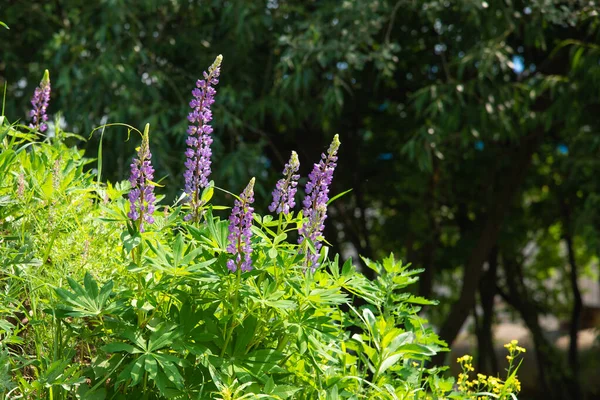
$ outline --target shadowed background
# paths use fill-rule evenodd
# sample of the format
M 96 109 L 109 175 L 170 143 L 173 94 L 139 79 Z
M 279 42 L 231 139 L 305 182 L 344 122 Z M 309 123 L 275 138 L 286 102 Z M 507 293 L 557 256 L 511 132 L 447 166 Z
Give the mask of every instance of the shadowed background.
M 527 345 L 525 397 L 545 399 L 579 399 L 600 396 L 597 328 L 600 323 L 600 282 L 597 258 L 600 247 L 599 115 L 600 111 L 600 6 L 594 1 L 359 1 L 276 0 L 154 1 L 18 1 L 0 0 L 0 17 L 11 29 L 0 28 L 0 85 L 7 88 L 5 115 L 27 118 L 30 98 L 45 69 L 50 70 L 53 91 L 49 111 L 68 130 L 86 136 L 102 123 L 125 122 L 140 128 L 150 122 L 156 176 L 167 180 L 167 203 L 181 194 L 173 189 L 182 186 L 188 103 L 196 80 L 220 53 L 224 59 L 214 107 L 213 175 L 217 185 L 239 193 L 252 175 L 257 177 L 257 209 L 266 210 L 275 181 L 293 149 L 298 152 L 304 177 L 337 132 L 343 141 L 331 195 L 353 189 L 330 206 L 326 237 L 343 256 L 379 258 L 390 252 L 421 269 L 420 295 L 442 300 L 439 307 L 424 310 L 445 340 L 455 344 L 456 356 L 465 345 L 474 348 L 479 369 L 490 374 L 502 369 L 505 354 L 500 344 L 516 336 Z M 108 128 L 103 139 L 104 179 L 125 180 L 137 141 L 127 142 L 125 128 Z M 98 134 L 84 144 L 90 156 L 98 153 Z

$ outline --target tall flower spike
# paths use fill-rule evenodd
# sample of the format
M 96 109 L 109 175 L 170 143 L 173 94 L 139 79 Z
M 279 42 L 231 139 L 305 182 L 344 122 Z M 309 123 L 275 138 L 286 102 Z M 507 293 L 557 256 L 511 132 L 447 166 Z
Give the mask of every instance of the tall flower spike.
M 196 81 L 196 87 L 192 92 L 193 98 L 189 104 L 192 109 L 188 116 L 190 124 L 188 128 L 188 137 L 186 141 L 188 147 L 185 154 L 187 158 L 185 164 L 187 170 L 184 174 L 185 182 L 185 192 L 188 196 L 187 200 L 191 206 L 191 213 L 185 216 L 185 220 L 193 220 L 197 222 L 200 218 L 201 196 L 201 190 L 209 185 L 208 177 L 211 172 L 211 158 L 212 152 L 210 147 L 213 141 L 211 136 L 213 129 L 209 124 L 212 119 L 211 106 L 214 102 L 216 91 L 213 86 L 217 85 L 220 72 L 220 66 L 223 58 L 220 54 L 206 72 L 202 73 L 205 79 Z
M 229 231 L 227 252 L 234 255 L 234 259 L 228 260 L 227 266 L 230 271 L 236 272 L 238 268 L 243 272 L 252 270 L 251 259 L 251 253 L 252 251 L 250 242 L 252 234 L 251 229 L 254 209 L 251 205 L 254 201 L 254 188 L 255 178 L 252 178 L 247 186 L 241 194 L 239 200 L 235 199 L 234 207 L 229 219 Z
M 152 182 L 154 170 L 150 161 L 152 156 L 149 147 L 149 124 L 146 124 L 141 145 L 138 149 L 138 154 L 131 164 L 131 170 L 130 181 L 132 188 L 129 194 L 130 210 L 128 217 L 135 221 L 139 221 L 139 229 L 141 233 L 145 231 L 144 223 L 151 224 L 154 222 L 153 214 L 155 210 L 155 205 L 156 199 L 153 191 L 154 187 Z
M 298 241 L 300 245 L 308 238 L 314 245 L 317 254 L 313 254 L 309 249 L 306 253 L 305 267 L 309 267 L 313 273 L 318 266 L 317 262 L 322 244 L 318 238 L 321 236 L 324 228 L 324 222 L 327 217 L 327 207 L 329 188 L 332 181 L 334 171 L 337 164 L 337 154 L 340 144 L 339 137 L 336 133 L 326 155 L 322 153 L 320 162 L 314 164 L 312 172 L 309 175 L 309 180 L 306 185 L 305 189 L 306 195 L 303 201 L 303 213 L 304 217 L 308 217 L 308 222 L 304 224 L 299 231 L 300 235 Z
M 51 89 L 49 74 L 49 70 L 45 70 L 44 74 L 39 86 L 35 90 L 31 100 L 32 108 L 30 112 L 30 116 L 32 120 L 29 127 L 33 129 L 39 129 L 40 132 L 45 132 L 47 128 L 46 122 L 48 118 L 46 111 L 49 104 Z
M 273 201 L 268 209 L 272 212 L 282 213 L 286 215 L 295 207 L 295 197 L 299 176 L 296 172 L 298 171 L 300 165 L 297 153 L 293 150 L 289 162 L 285 165 L 283 173 L 284 177 L 277 182 L 275 190 L 273 192 Z

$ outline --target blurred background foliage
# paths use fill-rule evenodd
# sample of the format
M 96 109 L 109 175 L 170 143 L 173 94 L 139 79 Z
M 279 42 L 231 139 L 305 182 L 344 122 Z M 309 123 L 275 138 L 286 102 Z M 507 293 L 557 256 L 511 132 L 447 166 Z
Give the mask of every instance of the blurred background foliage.
M 600 302 L 585 303 L 591 289 L 600 299 L 597 257 L 600 250 L 600 135 L 600 6 L 597 1 L 514 0 L 462 1 L 366 0 L 172 0 L 168 1 L 82 0 L 26 1 L 0 0 L 0 17 L 11 29 L 0 28 L 0 85 L 7 87 L 5 114 L 26 119 L 30 96 L 46 68 L 50 70 L 53 88 L 50 110 L 68 129 L 86 137 L 102 123 L 123 122 L 139 127 L 151 123 L 151 144 L 158 176 L 165 178 L 167 200 L 176 199 L 182 180 L 189 94 L 196 80 L 218 54 L 225 56 L 214 111 L 215 136 L 212 176 L 218 185 L 238 193 L 251 176 L 258 176 L 258 207 L 266 209 L 273 184 L 292 150 L 298 151 L 304 177 L 336 132 L 343 141 L 332 193 L 354 189 L 331 206 L 326 235 L 336 250 L 347 256 L 381 257 L 391 251 L 421 269 L 420 295 L 446 300 L 428 315 L 446 341 L 453 343 L 465 327 L 475 335 L 480 369 L 491 374 L 501 369 L 493 335 L 497 326 L 511 318 L 525 325 L 531 335 L 531 366 L 537 370 L 532 388 L 540 399 L 577 399 L 600 394 L 585 378 L 600 372 L 600 362 L 585 363 L 578 348 L 581 332 L 599 321 Z M 125 128 L 107 128 L 103 143 L 105 178 L 112 181 L 126 178 L 136 142 L 126 140 Z M 92 157 L 98 151 L 98 133 L 84 144 Z M 568 335 L 568 348 L 562 353 L 554 340 L 560 334 Z M 545 315 L 560 321 L 554 329 L 541 323 Z M 594 284 L 581 288 L 584 277 Z

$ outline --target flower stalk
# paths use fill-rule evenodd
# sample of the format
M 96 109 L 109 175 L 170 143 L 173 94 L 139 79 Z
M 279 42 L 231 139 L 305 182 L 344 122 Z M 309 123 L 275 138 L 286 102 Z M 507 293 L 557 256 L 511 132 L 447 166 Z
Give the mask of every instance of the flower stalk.
M 35 90 L 31 100 L 32 109 L 30 112 L 30 116 L 32 120 L 29 126 L 30 128 L 38 130 L 43 133 L 47 130 L 47 126 L 46 121 L 48 120 L 47 109 L 50 99 L 51 88 L 49 75 L 49 71 L 45 70 L 43 77 L 39 85 Z
M 300 175 L 296 174 L 300 165 L 297 153 L 293 150 L 289 162 L 285 164 L 283 173 L 284 177 L 278 181 L 272 194 L 273 200 L 269 208 L 269 212 L 275 212 L 286 215 L 295 207 L 295 195 L 297 191 L 297 186 Z
M 229 220 L 229 231 L 227 253 L 234 255 L 233 259 L 228 260 L 227 267 L 231 272 L 235 272 L 239 269 L 243 272 L 252 270 L 251 251 L 252 253 L 251 243 L 252 231 L 251 231 L 254 209 L 251 205 L 254 201 L 254 188 L 255 178 L 252 178 L 247 186 L 241 194 L 239 199 L 236 199 Z
M 211 136 L 213 129 L 209 124 L 213 118 L 211 109 L 216 92 L 214 88 L 218 83 L 220 72 L 220 66 L 223 58 L 220 54 L 206 72 L 203 73 L 204 79 L 196 81 L 196 87 L 192 92 L 193 98 L 189 104 L 192 109 L 188 116 L 190 124 L 187 131 L 188 135 L 186 142 L 188 147 L 185 154 L 187 159 L 185 163 L 186 169 L 184 174 L 185 182 L 185 192 L 187 196 L 187 200 L 191 207 L 190 213 L 185 216 L 185 220 L 199 222 L 201 215 L 202 200 L 201 198 L 202 190 L 208 186 L 209 182 L 208 178 L 211 172 L 211 158 L 212 154 L 211 147 L 213 140 Z
M 329 190 L 337 163 L 337 153 L 340 145 L 339 136 L 336 134 L 326 154 L 322 153 L 320 162 L 314 164 L 312 172 L 309 175 L 309 180 L 306 185 L 305 189 L 306 195 L 303 201 L 303 216 L 309 218 L 302 226 L 299 231 L 300 235 L 298 241 L 299 244 L 306 243 L 307 239 L 313 244 L 315 252 L 305 248 L 300 250 L 306 253 L 305 264 L 305 268 L 310 268 L 313 273 L 318 266 L 317 261 L 319 257 L 319 252 L 322 246 L 321 238 L 324 227 L 324 222 L 327 217 L 327 206 Z
M 130 210 L 128 215 L 137 225 L 140 232 L 145 232 L 145 224 L 150 224 L 154 223 L 153 214 L 155 210 L 155 205 L 156 199 L 154 193 L 154 185 L 153 181 L 154 168 L 152 167 L 151 160 L 152 155 L 149 148 L 149 124 L 146 124 L 142 139 L 142 143 L 138 150 L 137 158 L 134 159 L 131 165 L 131 172 L 129 180 L 133 189 L 129 193 Z

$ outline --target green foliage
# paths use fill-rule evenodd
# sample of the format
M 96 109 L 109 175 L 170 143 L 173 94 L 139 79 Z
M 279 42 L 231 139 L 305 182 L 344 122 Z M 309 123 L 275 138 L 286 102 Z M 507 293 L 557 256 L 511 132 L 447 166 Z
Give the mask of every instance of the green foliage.
M 155 222 L 142 233 L 128 220 L 127 183 L 102 184 L 82 168 L 89 162 L 81 151 L 63 144 L 64 131 L 42 142 L 33 130 L 4 121 L 0 129 L 0 171 L 1 181 L 0 247 L 3 263 L 0 298 L 0 359 L 4 361 L 0 374 L 2 395 L 55 399 L 158 398 L 236 399 L 247 398 L 284 399 L 332 399 L 465 398 L 448 380 L 438 377 L 443 368 L 427 368 L 425 364 L 434 354 L 448 349 L 418 313 L 421 306 L 433 303 L 405 292 L 419 273 L 390 256 L 381 262 L 365 261 L 379 276 L 373 283 L 348 260 L 341 265 L 338 256 L 330 260 L 324 247 L 316 273 L 304 270 L 304 254 L 292 238 L 303 221 L 301 214 L 281 216 L 253 215 L 253 271 L 231 273 L 226 266 L 228 223 L 218 214 L 227 208 L 207 203 L 202 223 L 184 223 L 182 207 L 163 206 L 155 213 Z M 208 202 L 214 189 L 213 184 L 203 193 Z M 352 302 L 359 298 L 365 304 L 357 308 Z

